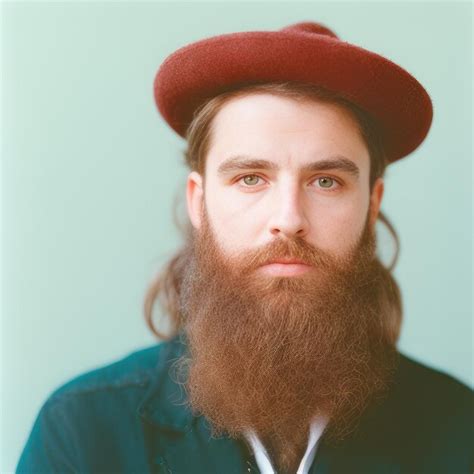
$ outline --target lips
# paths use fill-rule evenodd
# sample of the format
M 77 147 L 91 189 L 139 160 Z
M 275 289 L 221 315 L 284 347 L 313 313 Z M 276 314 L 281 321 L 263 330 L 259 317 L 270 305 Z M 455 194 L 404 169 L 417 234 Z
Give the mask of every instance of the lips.
M 305 274 L 311 270 L 312 266 L 303 261 L 303 260 L 291 258 L 277 258 L 266 263 L 261 267 L 263 272 L 271 276 L 276 277 L 294 277 Z

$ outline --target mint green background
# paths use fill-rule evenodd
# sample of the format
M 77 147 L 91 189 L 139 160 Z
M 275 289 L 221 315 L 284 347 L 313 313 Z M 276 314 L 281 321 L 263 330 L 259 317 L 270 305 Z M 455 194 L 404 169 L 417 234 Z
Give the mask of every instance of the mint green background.
M 472 386 L 472 202 L 471 198 L 472 122 L 472 6 L 468 3 L 399 2 L 293 3 L 268 2 L 174 3 L 33 3 L 4 3 L 2 14 L 2 316 L 2 472 L 12 471 L 39 408 L 53 389 L 74 375 L 120 358 L 131 351 L 155 343 L 142 320 L 142 301 L 149 279 L 181 241 L 173 223 L 172 208 L 175 195 L 184 197 L 185 169 L 180 158 L 185 145 L 157 114 L 152 97 L 152 83 L 156 70 L 166 56 L 184 44 L 215 34 L 247 30 L 276 29 L 303 20 L 322 21 L 344 39 L 386 56 L 414 74 L 432 96 L 435 114 L 432 129 L 424 144 L 408 158 L 388 168 L 382 208 L 391 219 L 401 238 L 401 252 L 395 275 L 402 289 L 405 319 L 399 349 L 418 360 L 445 371 Z

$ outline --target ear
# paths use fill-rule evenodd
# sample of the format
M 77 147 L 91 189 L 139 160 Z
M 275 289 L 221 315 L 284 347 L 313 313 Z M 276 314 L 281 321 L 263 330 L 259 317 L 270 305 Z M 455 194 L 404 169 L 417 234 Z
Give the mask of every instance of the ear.
M 371 205 L 370 222 L 372 226 L 375 224 L 380 208 L 383 196 L 384 188 L 384 182 L 383 178 L 379 177 L 375 181 L 370 199 Z
M 198 229 L 201 225 L 201 214 L 203 202 L 203 184 L 202 177 L 197 171 L 192 171 L 188 176 L 186 186 L 186 191 L 187 207 L 188 215 L 192 224 L 194 228 Z

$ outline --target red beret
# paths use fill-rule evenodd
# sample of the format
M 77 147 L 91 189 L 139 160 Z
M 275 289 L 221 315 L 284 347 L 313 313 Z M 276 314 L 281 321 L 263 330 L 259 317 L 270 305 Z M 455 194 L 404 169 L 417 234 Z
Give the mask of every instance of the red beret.
M 433 111 L 431 100 L 427 92 L 419 82 L 404 69 L 382 56 L 339 39 L 336 34 L 323 25 L 311 22 L 301 22 L 276 31 L 255 31 L 224 34 L 197 41 L 180 48 L 166 58 L 159 68 L 154 81 L 154 96 L 159 111 L 165 120 L 180 136 L 184 137 L 197 107 L 210 98 L 228 90 L 250 82 L 299 81 L 322 86 L 345 97 L 369 113 L 379 124 L 386 153 L 390 162 L 403 158 L 417 148 L 427 135 L 432 121 Z

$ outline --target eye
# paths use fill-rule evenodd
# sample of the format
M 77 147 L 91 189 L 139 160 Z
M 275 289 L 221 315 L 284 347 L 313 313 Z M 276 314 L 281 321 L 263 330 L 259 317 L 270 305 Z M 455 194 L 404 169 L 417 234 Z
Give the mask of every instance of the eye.
M 260 176 L 254 174 L 251 174 L 243 176 L 237 181 L 239 182 L 243 180 L 243 181 L 247 187 L 254 187 L 257 183 L 258 185 L 258 180 L 261 179 Z
M 321 188 L 331 190 L 336 189 L 340 185 L 339 184 L 335 179 L 328 176 L 324 176 L 316 179 L 316 180 L 319 184 Z
M 327 176 L 323 176 L 315 179 L 318 182 L 321 189 L 325 189 L 329 191 L 335 191 L 340 185 L 337 180 L 331 177 Z M 237 180 L 237 183 L 242 182 L 244 183 L 243 187 L 247 187 L 248 188 L 252 187 L 256 187 L 262 179 L 261 177 L 255 174 L 249 174 L 241 177 Z

